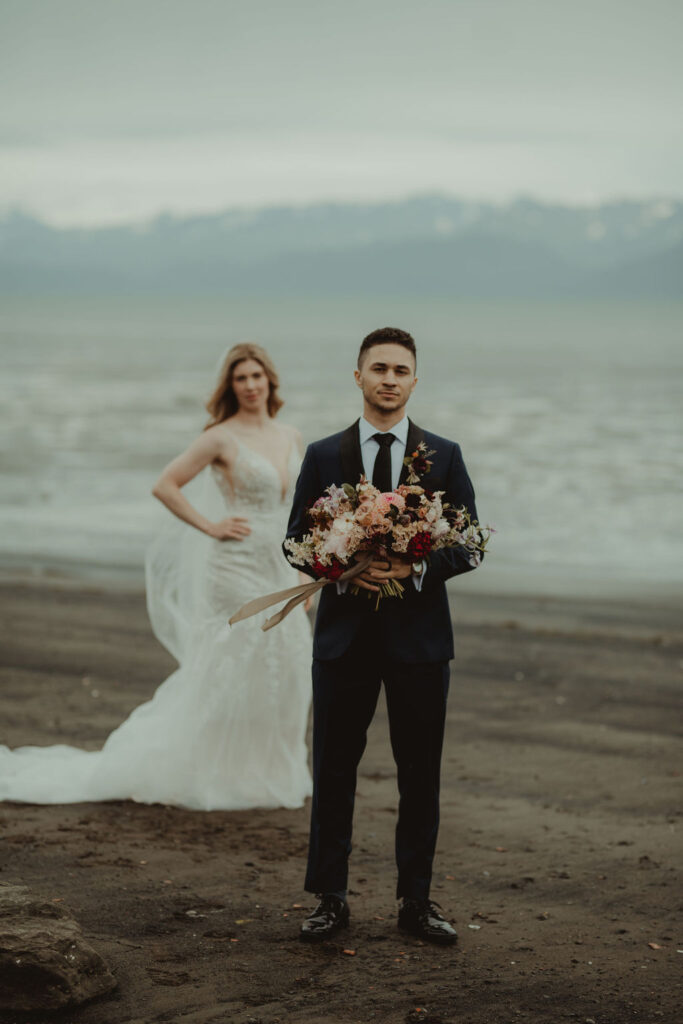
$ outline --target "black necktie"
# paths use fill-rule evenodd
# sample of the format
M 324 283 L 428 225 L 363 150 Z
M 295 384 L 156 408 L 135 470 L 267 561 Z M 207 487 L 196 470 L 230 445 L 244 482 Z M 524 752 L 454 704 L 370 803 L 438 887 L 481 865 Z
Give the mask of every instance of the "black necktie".
M 388 492 L 392 490 L 391 446 L 396 437 L 391 433 L 375 433 L 372 437 L 379 445 L 379 449 L 377 453 L 373 469 L 372 484 L 382 492 Z

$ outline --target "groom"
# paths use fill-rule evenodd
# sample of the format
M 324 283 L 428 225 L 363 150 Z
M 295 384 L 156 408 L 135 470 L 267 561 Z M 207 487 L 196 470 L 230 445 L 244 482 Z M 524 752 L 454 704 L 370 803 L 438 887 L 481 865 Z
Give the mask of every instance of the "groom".
M 385 685 L 391 744 L 396 765 L 400 798 L 395 843 L 398 870 L 399 928 L 425 939 L 447 945 L 456 941 L 457 934 L 429 899 L 432 864 L 438 831 L 440 766 L 453 639 L 445 581 L 472 568 L 462 548 L 435 551 L 427 562 L 398 557 L 373 562 L 354 582 L 369 594 L 352 594 L 339 582 L 322 589 L 315 627 L 313 654 L 313 756 L 314 784 L 306 890 L 319 895 L 320 904 L 300 929 L 302 941 L 325 940 L 350 920 L 346 894 L 357 768 L 366 744 L 366 732 L 374 714 L 382 681 Z M 383 328 L 370 333 L 361 344 L 355 378 L 363 396 L 363 416 L 346 430 L 308 446 L 296 487 L 287 536 L 299 540 L 309 530 L 305 511 L 332 484 L 357 483 L 362 475 L 384 492 L 406 481 L 407 470 L 402 461 L 423 441 L 433 450 L 431 469 L 420 481 L 426 489 L 444 491 L 444 500 L 457 508 L 464 506 L 475 520 L 474 493 L 457 444 L 423 430 L 407 418 L 405 408 L 417 382 L 415 342 L 409 333 L 396 328 Z M 403 581 L 404 598 L 384 598 L 375 610 L 378 583 L 391 579 Z

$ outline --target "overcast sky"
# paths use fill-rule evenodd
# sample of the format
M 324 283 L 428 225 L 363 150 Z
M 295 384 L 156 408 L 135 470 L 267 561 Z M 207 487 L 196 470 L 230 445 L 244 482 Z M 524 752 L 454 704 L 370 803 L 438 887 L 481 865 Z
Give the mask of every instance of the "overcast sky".
M 522 194 L 569 202 L 590 202 L 608 198 L 683 195 L 682 60 L 683 2 L 669 0 L 333 0 L 0 0 L 0 209 L 16 203 L 58 223 L 94 223 L 145 218 L 164 210 L 191 212 L 237 206 L 339 199 L 383 199 L 430 191 L 501 201 Z

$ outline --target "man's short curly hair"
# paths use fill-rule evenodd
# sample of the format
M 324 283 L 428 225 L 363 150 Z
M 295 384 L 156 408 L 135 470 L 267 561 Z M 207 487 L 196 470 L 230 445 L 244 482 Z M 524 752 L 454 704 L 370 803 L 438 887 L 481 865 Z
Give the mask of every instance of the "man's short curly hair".
M 408 332 L 398 328 L 392 327 L 383 327 L 372 332 L 365 337 L 361 344 L 358 357 L 359 368 L 364 355 L 371 347 L 381 344 L 392 343 L 401 345 L 411 352 L 416 363 L 416 348 L 414 339 Z

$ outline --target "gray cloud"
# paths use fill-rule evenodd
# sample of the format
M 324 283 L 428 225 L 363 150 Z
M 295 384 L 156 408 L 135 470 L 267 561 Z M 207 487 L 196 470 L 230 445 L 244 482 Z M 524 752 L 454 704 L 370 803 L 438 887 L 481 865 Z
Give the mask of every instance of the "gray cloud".
M 7 167 L 0 188 L 0 203 L 23 202 L 59 219 L 80 218 L 140 216 L 166 206 L 201 206 L 310 198 L 393 195 L 402 190 L 436 188 L 501 198 L 520 190 L 575 200 L 600 195 L 681 192 L 683 145 L 677 141 L 683 77 L 678 52 L 683 9 L 678 2 L 579 2 L 563 5 L 531 0 L 388 2 L 250 2 L 151 0 L 6 0 L 1 6 L 0 88 L 11 100 L 0 113 L 0 139 Z M 214 159 L 216 174 L 202 165 Z M 158 178 L 157 198 L 149 183 Z

